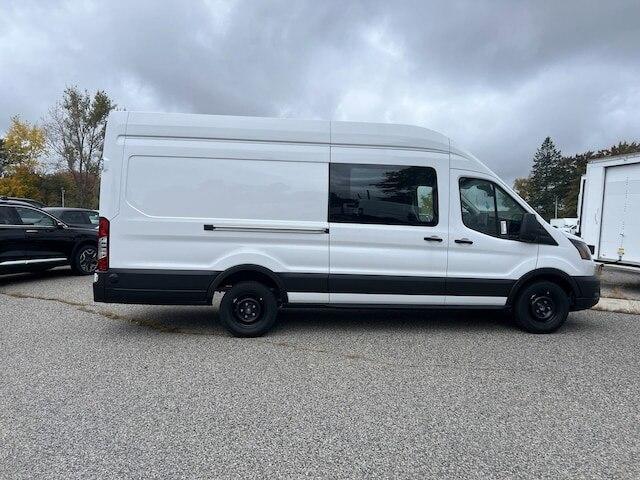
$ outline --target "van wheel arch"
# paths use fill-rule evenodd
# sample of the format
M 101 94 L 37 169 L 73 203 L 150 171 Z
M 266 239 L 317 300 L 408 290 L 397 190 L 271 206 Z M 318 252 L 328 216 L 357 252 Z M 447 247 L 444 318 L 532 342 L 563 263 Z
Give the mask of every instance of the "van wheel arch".
M 218 274 L 209 287 L 208 292 L 208 300 L 212 301 L 215 291 L 224 291 L 228 289 L 232 286 L 241 282 L 252 281 L 258 282 L 263 284 L 274 291 L 279 304 L 285 304 L 288 300 L 287 293 L 284 285 L 276 273 L 265 267 L 259 265 L 247 264 L 232 267 Z
M 552 268 L 542 268 L 530 272 L 521 277 L 512 288 L 508 297 L 506 305 L 508 308 L 512 308 L 519 293 L 525 288 L 534 282 L 543 281 L 553 282 L 562 288 L 568 294 L 571 306 L 578 293 L 577 285 L 570 275 L 560 270 Z

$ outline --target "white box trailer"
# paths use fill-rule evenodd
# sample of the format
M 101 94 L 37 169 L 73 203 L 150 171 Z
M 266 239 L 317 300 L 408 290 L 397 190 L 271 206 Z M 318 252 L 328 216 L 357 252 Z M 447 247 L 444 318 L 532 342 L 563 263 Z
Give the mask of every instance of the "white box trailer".
M 586 174 L 582 177 L 578 202 L 579 234 L 591 248 L 596 260 L 601 261 L 640 266 L 640 154 L 636 153 L 593 160 L 588 163 Z

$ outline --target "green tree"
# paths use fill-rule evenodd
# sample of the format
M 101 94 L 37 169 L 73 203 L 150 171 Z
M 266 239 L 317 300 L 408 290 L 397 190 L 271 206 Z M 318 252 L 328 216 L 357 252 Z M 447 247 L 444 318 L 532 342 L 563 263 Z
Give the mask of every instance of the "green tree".
M 563 207 L 563 204 L 568 186 L 566 179 L 568 165 L 562 161 L 561 153 L 556 147 L 549 136 L 543 142 L 534 155 L 534 161 L 531 174 L 529 180 L 529 202 L 534 209 L 547 220 L 554 217 L 556 200 L 560 211 Z
M 79 206 L 75 184 L 73 176 L 67 170 L 60 170 L 41 176 L 39 186 L 39 200 L 48 205 L 54 206 L 61 205 L 62 190 L 64 189 L 65 195 L 65 206 L 70 207 Z
M 48 144 L 51 150 L 70 173 L 74 181 L 78 205 L 84 207 L 94 207 L 97 203 L 100 170 L 102 166 L 102 155 L 107 116 L 116 106 L 104 91 L 97 91 L 92 97 L 86 89 L 83 93 L 76 87 L 68 87 L 64 92 L 61 101 L 51 108 L 45 126 Z

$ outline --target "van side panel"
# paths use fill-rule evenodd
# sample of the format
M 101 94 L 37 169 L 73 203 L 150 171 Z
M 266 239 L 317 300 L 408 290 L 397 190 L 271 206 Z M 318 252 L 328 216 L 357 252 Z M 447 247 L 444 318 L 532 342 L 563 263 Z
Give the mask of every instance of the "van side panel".
M 119 215 L 111 221 L 110 238 L 110 269 L 120 273 L 135 272 L 137 276 L 128 275 L 142 289 L 151 289 L 166 272 L 176 272 L 182 280 L 191 272 L 197 285 L 212 281 L 217 273 L 238 265 L 251 264 L 265 267 L 274 272 L 328 274 L 327 194 L 329 146 L 152 138 L 127 138 Z M 201 279 L 202 272 L 210 272 L 207 280 Z

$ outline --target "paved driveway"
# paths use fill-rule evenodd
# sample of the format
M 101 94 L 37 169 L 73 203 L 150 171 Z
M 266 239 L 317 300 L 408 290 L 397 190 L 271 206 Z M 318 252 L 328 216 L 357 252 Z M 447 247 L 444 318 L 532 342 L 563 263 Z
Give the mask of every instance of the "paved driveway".
M 536 336 L 518 331 L 497 313 L 342 311 L 285 311 L 278 329 L 262 339 L 234 339 L 222 331 L 213 308 L 98 305 L 91 303 L 91 278 L 72 277 L 67 270 L 57 270 L 45 276 L 0 277 L 0 478 L 227 478 L 397 478 L 638 478 L 640 474 L 640 317 L 592 311 L 571 314 L 566 326 L 556 335 Z

